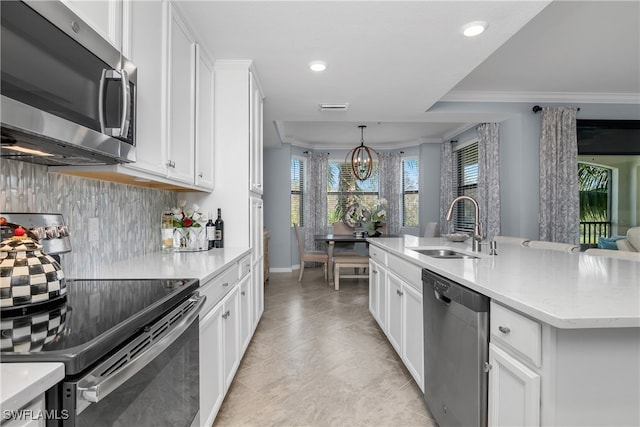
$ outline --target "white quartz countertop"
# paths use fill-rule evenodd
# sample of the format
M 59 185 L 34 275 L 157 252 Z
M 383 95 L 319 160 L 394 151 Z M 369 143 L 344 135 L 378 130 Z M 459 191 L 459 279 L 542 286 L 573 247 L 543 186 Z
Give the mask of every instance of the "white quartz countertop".
M 454 243 L 441 238 L 420 238 L 408 235 L 400 238 L 381 238 L 369 239 L 370 243 L 402 258 L 457 282 L 489 297 L 496 301 L 558 328 L 595 328 L 640 327 L 640 262 L 548 250 L 533 249 L 512 244 L 500 244 L 497 249 L 498 255 L 489 257 L 486 246 L 480 254 L 472 252 L 470 242 Z M 478 256 L 480 259 L 439 259 L 420 254 L 409 249 L 413 247 L 446 247 Z
M 120 261 L 101 267 L 95 278 L 112 279 L 120 279 L 124 278 L 131 279 L 152 278 L 161 279 L 184 278 L 198 278 L 201 286 L 236 261 L 250 254 L 250 248 L 236 248 L 235 247 L 198 252 L 156 252 Z
M 0 365 L 0 399 L 2 410 L 17 411 L 32 400 L 59 382 L 64 378 L 64 365 L 61 363 L 4 363 Z

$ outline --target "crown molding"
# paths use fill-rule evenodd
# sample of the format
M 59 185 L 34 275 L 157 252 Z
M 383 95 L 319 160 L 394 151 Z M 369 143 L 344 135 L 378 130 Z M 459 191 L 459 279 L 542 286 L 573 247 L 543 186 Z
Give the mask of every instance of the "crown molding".
M 439 100 L 442 102 L 538 102 L 545 103 L 549 102 L 562 103 L 574 103 L 578 102 L 585 103 L 616 104 L 640 104 L 640 93 L 592 93 L 570 92 L 545 92 L 525 91 L 519 92 L 497 91 L 493 92 L 487 91 L 451 91 Z

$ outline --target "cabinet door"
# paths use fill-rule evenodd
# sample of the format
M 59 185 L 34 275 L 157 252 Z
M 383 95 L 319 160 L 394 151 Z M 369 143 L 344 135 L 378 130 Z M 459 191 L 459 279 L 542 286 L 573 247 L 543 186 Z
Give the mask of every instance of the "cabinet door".
M 226 393 L 232 381 L 239 364 L 240 356 L 239 333 L 240 324 L 239 299 L 239 289 L 236 285 L 233 290 L 226 296 L 223 306 L 223 312 L 221 316 L 223 320 L 224 340 L 224 388 Z
M 240 355 L 242 355 L 246 349 L 249 343 L 253 329 L 252 293 L 251 274 L 246 274 L 239 284 L 240 290 L 239 304 L 240 310 L 240 324 L 239 328 L 240 334 Z
M 224 396 L 223 355 L 222 351 L 223 337 L 222 303 L 213 309 L 200 320 L 200 340 L 199 344 L 200 352 L 200 425 L 212 425 L 214 419 L 222 403 Z
M 402 343 L 402 357 L 407 368 L 422 391 L 424 391 L 424 351 L 423 344 L 424 340 L 423 333 L 423 309 L 422 294 L 408 285 L 403 285 L 403 304 L 402 308 L 403 312 L 402 327 L 403 334 Z
M 489 345 L 489 362 L 490 366 L 489 377 L 489 403 L 488 420 L 489 426 L 540 426 L 540 376 L 494 344 Z
M 130 58 L 137 68 L 138 78 L 137 90 L 136 131 L 136 149 L 137 159 L 135 163 L 127 164 L 128 168 L 143 170 L 163 177 L 167 175 L 167 164 L 168 156 L 166 144 L 166 113 L 163 107 L 166 103 L 166 75 L 164 42 L 167 31 L 167 23 L 168 3 L 160 0 L 130 2 L 131 23 L 129 36 Z
M 168 114 L 168 177 L 187 183 L 194 183 L 194 174 L 195 166 L 194 157 L 195 139 L 194 135 L 195 125 L 195 41 L 173 4 L 169 4 L 168 71 L 168 96 L 167 100 Z
M 264 311 L 264 269 L 263 271 L 264 265 L 262 257 L 254 262 L 251 274 L 253 283 L 252 288 L 254 301 L 253 306 L 253 329 L 255 329 Z
M 250 190 L 259 194 L 263 194 L 263 97 L 257 82 L 253 73 L 250 73 L 250 94 L 251 98 L 250 115 Z
M 374 318 L 380 323 L 379 318 L 379 312 L 380 308 L 379 303 L 379 273 L 378 264 L 371 259 L 369 261 L 369 269 L 371 274 L 369 276 L 369 309 Z
M 214 186 L 214 114 L 213 110 L 214 102 L 214 73 L 212 63 L 202 48 L 198 44 L 197 49 L 197 63 L 196 72 L 197 76 L 196 101 L 196 139 L 195 143 L 196 157 L 195 184 L 206 189 L 213 190 Z
M 388 339 L 399 355 L 402 355 L 402 321 L 403 289 L 401 280 L 393 274 L 388 273 L 387 278 L 387 282 L 388 286 L 387 291 L 387 326 L 386 331 Z
M 106 40 L 120 51 L 122 51 L 122 44 L 123 0 L 94 0 L 90 1 L 82 0 L 62 0 L 63 3 L 96 31 Z
M 254 262 L 258 259 L 262 259 L 263 255 L 264 233 L 263 220 L 263 200 L 256 197 L 250 197 L 250 242 L 252 250 L 252 259 Z

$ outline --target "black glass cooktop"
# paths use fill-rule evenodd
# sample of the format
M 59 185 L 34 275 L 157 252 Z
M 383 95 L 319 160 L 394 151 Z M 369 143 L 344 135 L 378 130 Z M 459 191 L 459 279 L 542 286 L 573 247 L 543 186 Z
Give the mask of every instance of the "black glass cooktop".
M 2 311 L 1 326 L 1 362 L 54 361 L 65 363 L 67 374 L 74 374 L 89 366 L 113 350 L 122 343 L 139 332 L 147 325 L 173 307 L 186 299 L 197 290 L 199 283 L 197 279 L 163 280 L 155 279 L 133 280 L 66 280 L 68 296 L 37 311 L 23 315 Z

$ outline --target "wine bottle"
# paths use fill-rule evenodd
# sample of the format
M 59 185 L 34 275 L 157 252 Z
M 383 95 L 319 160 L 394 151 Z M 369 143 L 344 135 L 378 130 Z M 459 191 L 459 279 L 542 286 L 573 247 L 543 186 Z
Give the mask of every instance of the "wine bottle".
M 214 248 L 224 248 L 224 222 L 221 216 L 221 210 L 222 209 L 218 208 L 217 213 L 217 218 L 214 224 L 215 226 L 215 235 Z
M 212 249 L 214 247 L 215 237 L 215 233 L 216 229 L 213 221 L 212 214 L 213 213 L 209 213 L 208 220 L 206 224 L 206 236 L 208 243 L 208 249 Z

